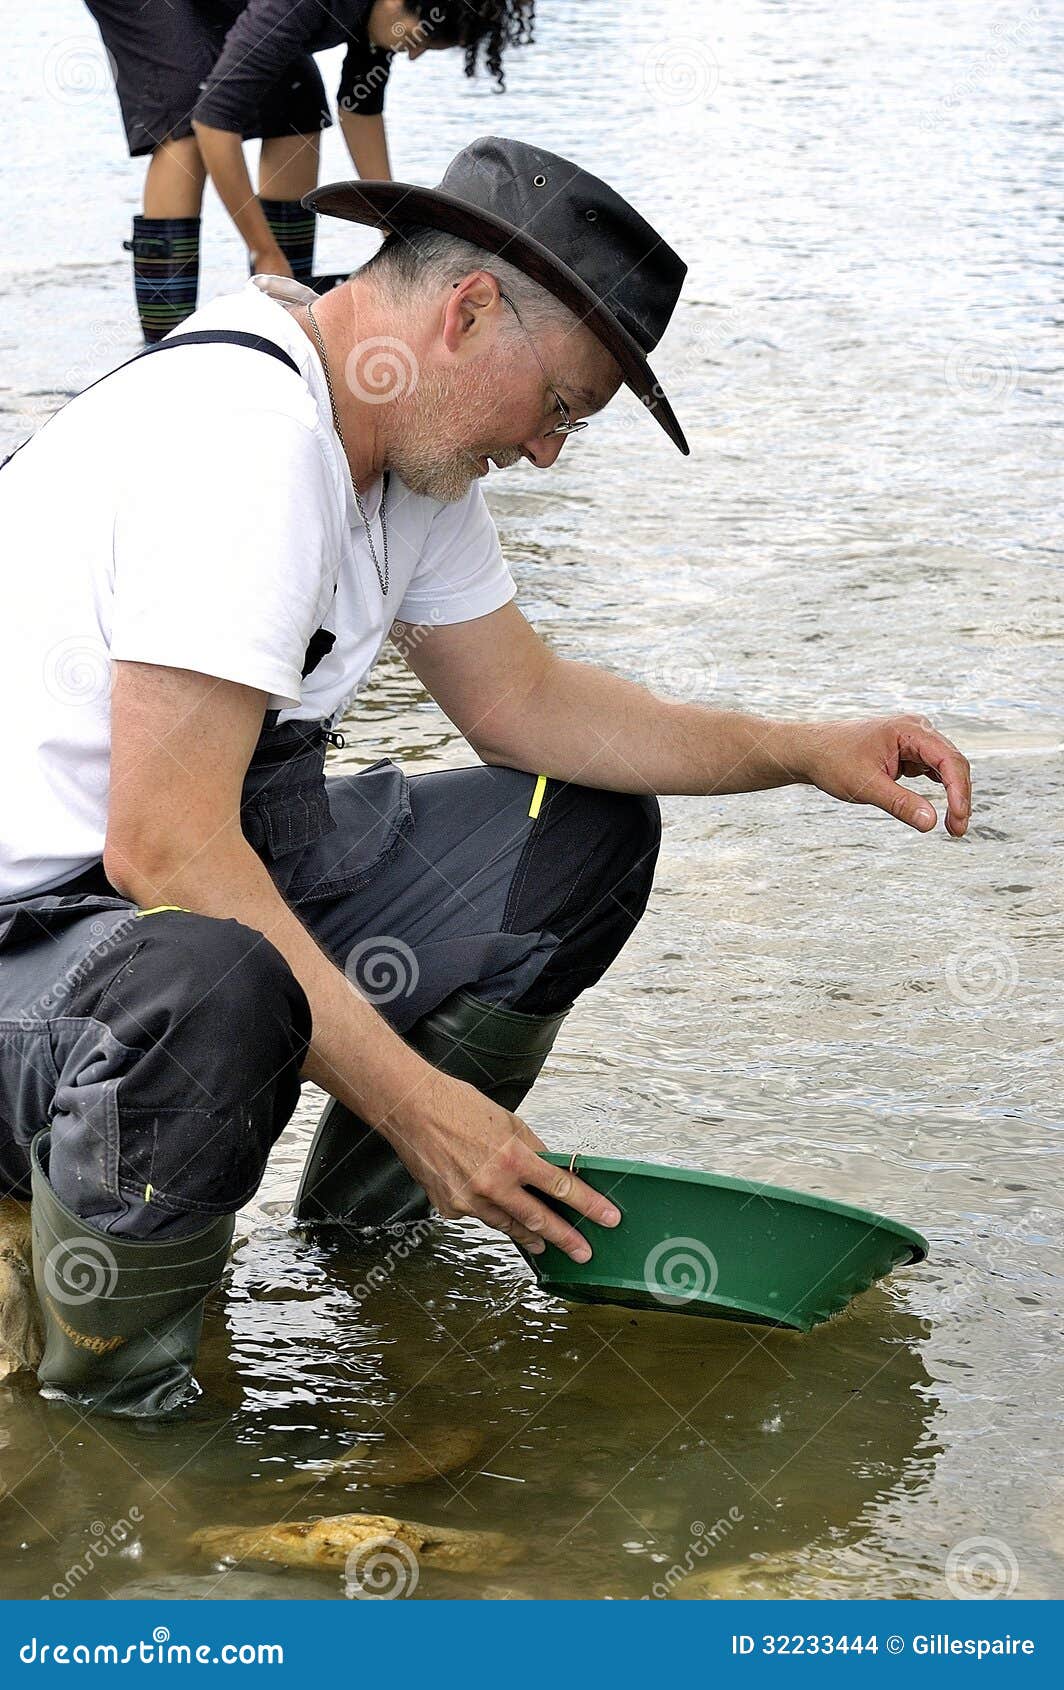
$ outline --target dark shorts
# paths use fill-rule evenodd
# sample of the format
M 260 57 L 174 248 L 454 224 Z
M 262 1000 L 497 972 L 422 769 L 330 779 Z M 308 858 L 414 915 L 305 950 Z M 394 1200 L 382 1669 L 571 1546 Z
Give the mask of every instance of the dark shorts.
M 149 154 L 166 139 L 181 139 L 192 135 L 192 115 L 204 83 L 220 54 L 234 17 L 208 0 L 144 0 L 143 4 L 122 0 L 86 0 L 111 60 L 130 156 Z M 313 58 L 308 53 L 293 61 L 263 100 L 255 122 L 244 131 L 245 139 L 316 133 L 331 124 L 324 86 Z

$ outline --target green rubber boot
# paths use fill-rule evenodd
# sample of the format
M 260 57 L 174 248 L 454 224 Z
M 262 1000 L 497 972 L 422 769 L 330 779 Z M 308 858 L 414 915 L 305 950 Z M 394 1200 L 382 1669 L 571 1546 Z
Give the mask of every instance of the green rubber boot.
M 44 1324 L 45 1346 L 38 1373 L 42 1394 L 96 1413 L 126 1417 L 159 1417 L 184 1407 L 200 1393 L 191 1375 L 201 1332 L 205 1297 L 221 1282 L 236 1222 L 232 1215 L 219 1216 L 194 1235 L 172 1241 L 138 1241 L 98 1232 L 60 1203 L 47 1178 L 50 1132 L 36 1134 L 31 1147 L 33 1272 Z
M 295 1220 L 309 1224 L 372 1227 L 421 1219 L 431 1211 L 428 1200 L 385 1138 L 334 1098 L 323 1113 L 305 1165 L 295 1203 Z M 549 1015 L 533 1015 L 484 1002 L 462 988 L 422 1020 L 406 1035 L 409 1044 L 442 1072 L 472 1084 L 488 1098 L 515 1112 L 537 1078 L 569 1009 Z

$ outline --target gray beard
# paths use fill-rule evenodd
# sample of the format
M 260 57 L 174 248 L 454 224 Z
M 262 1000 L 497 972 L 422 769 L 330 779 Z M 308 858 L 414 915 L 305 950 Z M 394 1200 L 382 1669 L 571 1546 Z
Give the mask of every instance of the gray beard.
M 444 503 L 459 502 L 467 493 L 471 484 L 478 477 L 478 466 L 472 454 L 463 452 L 444 459 L 434 458 L 416 449 L 412 451 L 400 447 L 389 454 L 389 467 L 393 468 L 408 488 L 416 494 Z
M 499 379 L 498 373 L 485 372 L 478 384 L 468 386 L 463 395 L 456 395 L 438 378 L 424 371 L 415 390 L 396 401 L 396 428 L 387 461 L 411 491 L 443 503 L 460 502 L 480 473 L 477 455 L 469 449 L 456 449 L 447 454 L 441 449 L 440 440 L 455 415 L 475 414 L 478 406 L 486 407 L 492 387 Z M 523 454 L 519 449 L 507 447 L 491 451 L 501 469 L 520 461 Z

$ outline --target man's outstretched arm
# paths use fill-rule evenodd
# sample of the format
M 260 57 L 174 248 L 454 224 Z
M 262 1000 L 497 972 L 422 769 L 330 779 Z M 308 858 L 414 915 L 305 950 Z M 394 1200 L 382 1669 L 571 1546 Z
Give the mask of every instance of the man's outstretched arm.
M 936 812 L 926 799 L 900 785 L 898 780 L 927 774 L 946 788 L 948 832 L 958 837 L 967 829 L 971 799 L 969 766 L 961 752 L 919 715 L 812 724 L 791 723 L 662 698 L 644 687 L 591 665 L 555 657 L 512 603 L 480 619 L 440 628 L 406 628 L 395 640 L 411 668 L 485 762 L 509 765 L 591 786 L 622 791 L 702 795 L 758 790 L 793 783 L 809 783 L 843 801 L 874 805 L 922 832 L 935 826 Z

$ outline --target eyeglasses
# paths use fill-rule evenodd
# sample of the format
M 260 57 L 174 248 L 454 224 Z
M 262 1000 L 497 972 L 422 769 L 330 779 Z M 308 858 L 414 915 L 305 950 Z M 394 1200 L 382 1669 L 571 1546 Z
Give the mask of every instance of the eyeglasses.
M 562 423 L 542 432 L 541 438 L 564 436 L 583 430 L 588 426 L 587 420 L 573 421 L 567 406 L 561 396 L 554 387 L 539 354 L 538 350 L 513 301 L 500 286 L 499 295 L 514 313 L 539 364 L 549 391 L 553 396 L 557 407 L 563 419 Z

